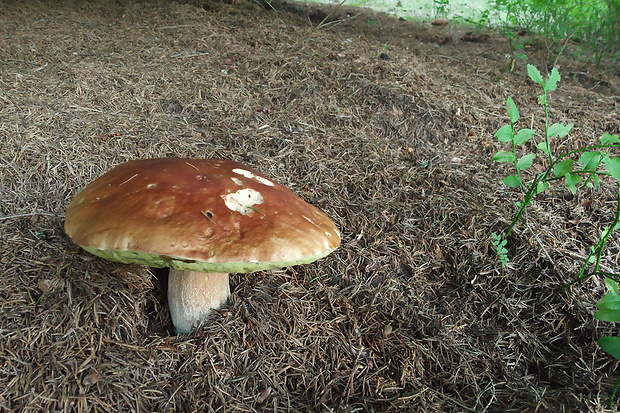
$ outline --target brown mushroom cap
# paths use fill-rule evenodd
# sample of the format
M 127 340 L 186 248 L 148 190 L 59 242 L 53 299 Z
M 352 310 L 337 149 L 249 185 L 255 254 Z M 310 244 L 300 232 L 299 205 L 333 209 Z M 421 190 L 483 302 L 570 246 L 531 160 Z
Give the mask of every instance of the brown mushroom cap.
M 228 160 L 166 158 L 131 161 L 117 166 L 88 185 L 72 200 L 66 213 L 65 232 L 78 244 L 88 251 L 108 259 L 124 262 L 205 272 L 248 272 L 311 262 L 332 252 L 340 243 L 340 235 L 332 221 L 321 211 L 304 201 L 288 189 L 247 166 Z

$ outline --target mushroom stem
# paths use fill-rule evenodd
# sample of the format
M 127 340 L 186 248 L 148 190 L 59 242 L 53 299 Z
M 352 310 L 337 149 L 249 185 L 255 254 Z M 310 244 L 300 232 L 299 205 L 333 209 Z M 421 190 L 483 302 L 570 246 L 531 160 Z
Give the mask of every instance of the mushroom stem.
M 229 273 L 206 273 L 171 269 L 169 274 L 168 291 L 168 304 L 173 324 L 177 334 L 189 333 L 214 309 L 218 309 L 226 303 L 230 294 Z

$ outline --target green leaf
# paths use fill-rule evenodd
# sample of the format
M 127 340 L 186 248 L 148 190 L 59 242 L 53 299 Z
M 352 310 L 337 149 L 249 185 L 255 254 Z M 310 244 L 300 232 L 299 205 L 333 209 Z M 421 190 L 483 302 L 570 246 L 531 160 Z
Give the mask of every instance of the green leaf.
M 537 145 L 537 148 L 544 152 L 545 154 L 549 155 L 550 153 L 550 149 L 548 143 L 545 141 L 541 142 Z
M 566 186 L 574 195 L 576 193 L 578 184 L 581 183 L 582 179 L 579 175 L 567 173 L 565 176 L 565 180 Z
M 620 361 L 620 337 L 606 336 L 600 338 L 597 342 L 601 349 L 616 359 Z
M 605 165 L 608 171 L 611 175 L 611 176 L 620 181 L 620 159 L 615 156 L 605 157 Z
M 556 177 L 560 177 L 565 175 L 571 171 L 575 162 L 571 159 L 566 159 L 556 164 L 553 170 L 553 172 Z
M 547 133 L 547 137 L 550 137 L 557 136 L 561 138 L 565 137 L 570 131 L 574 125 L 572 123 L 567 125 L 564 125 L 560 123 L 554 123 L 548 128 Z
M 603 133 L 600 139 L 601 144 L 605 145 L 609 145 L 616 144 L 620 142 L 620 139 L 618 135 L 612 135 L 608 133 Z
M 605 309 L 599 309 L 599 310 L 595 312 L 594 317 L 599 320 L 603 321 L 612 322 L 619 322 L 620 320 L 620 311 L 618 310 L 607 309 L 603 308 Z
M 550 186 L 548 182 L 538 182 L 536 192 L 538 194 L 543 192 Z
M 519 112 L 517 107 L 515 103 L 511 97 L 508 97 L 506 103 L 507 107 L 507 111 L 512 124 L 516 123 L 518 121 L 519 117 Z
M 605 280 L 605 284 L 609 292 L 612 293 L 618 294 L 619 292 L 619 288 L 617 282 L 610 278 L 606 277 Z
M 504 151 L 499 151 L 499 152 L 495 154 L 492 158 L 493 161 L 496 161 L 502 163 L 511 163 L 515 161 L 515 157 L 513 153 Z
M 551 73 L 548 78 L 544 83 L 543 86 L 544 91 L 547 92 L 555 91 L 557 87 L 557 83 L 559 82 L 561 78 L 558 69 L 554 67 Z
M 600 309 L 620 310 L 620 296 L 616 293 L 610 291 L 601 297 L 597 303 L 596 302 L 596 307 Z
M 507 124 L 508 125 L 504 125 L 495 133 L 494 137 L 495 137 L 501 142 L 509 142 L 513 140 L 514 134 L 512 126 Z
M 492 233 L 492 237 L 494 238 L 493 245 L 497 247 L 502 248 L 507 244 L 507 240 L 503 238 L 503 235 L 494 233 Z
M 610 154 L 608 153 L 603 153 L 603 157 L 602 162 L 603 164 L 607 164 L 607 162 L 608 162 L 610 158 Z
M 587 186 L 591 188 L 598 188 L 600 181 L 598 176 L 596 175 L 592 175 L 591 179 L 589 179 Z
M 512 175 L 505 177 L 502 181 L 506 186 L 511 187 L 517 187 L 521 186 L 521 181 L 519 177 L 515 175 Z
M 528 74 L 531 80 L 539 84 L 543 84 L 543 79 L 541 74 L 536 67 L 528 63 L 527 68 Z
M 526 128 L 519 130 L 515 136 L 514 137 L 514 143 L 518 145 L 520 145 L 528 141 L 535 133 L 532 129 Z
M 524 170 L 530 167 L 533 163 L 533 161 L 536 156 L 536 154 L 528 154 L 519 158 L 519 159 L 516 164 L 516 168 L 520 170 Z
M 584 152 L 579 158 L 578 163 L 582 165 L 584 170 L 588 170 L 592 171 L 596 170 L 600 162 L 602 157 L 601 152 L 597 151 L 593 151 L 591 152 Z
M 565 124 L 564 128 L 558 136 L 561 138 L 566 137 L 564 136 L 568 135 L 574 126 L 574 124 L 572 123 L 570 123 L 566 125 Z

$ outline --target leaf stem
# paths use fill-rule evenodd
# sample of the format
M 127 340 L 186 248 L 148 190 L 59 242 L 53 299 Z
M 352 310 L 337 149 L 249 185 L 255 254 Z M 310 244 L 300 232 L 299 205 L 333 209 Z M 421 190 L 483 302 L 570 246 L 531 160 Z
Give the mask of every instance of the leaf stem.
M 521 171 L 518 167 L 517 150 L 517 146 L 514 139 L 512 139 L 511 144 L 512 142 L 513 159 L 514 157 L 513 162 L 520 183 L 520 187 L 524 192 L 525 190 L 525 186 L 522 179 Z M 515 136 L 515 124 L 512 120 L 510 120 L 512 131 L 512 136 Z
M 542 105 L 544 109 L 545 117 L 545 137 L 546 147 L 548 151 L 549 160 L 552 165 L 553 163 L 553 159 L 551 147 L 549 140 L 548 132 L 549 128 L 549 115 L 547 99 L 547 93 L 545 90 L 544 85 L 541 85 L 543 90 L 543 98 Z
M 609 408 L 609 409 L 613 409 L 613 404 L 615 396 L 617 390 L 620 385 L 620 377 L 618 377 L 614 385 L 610 399 Z
M 539 182 L 543 181 L 548 173 L 548 171 L 544 173 L 537 176 L 531 184 L 528 190 L 525 195 L 522 203 L 520 204 L 519 209 L 513 218 L 509 227 L 506 232 L 506 236 L 507 238 L 512 231 L 532 199 L 536 194 L 536 190 Z

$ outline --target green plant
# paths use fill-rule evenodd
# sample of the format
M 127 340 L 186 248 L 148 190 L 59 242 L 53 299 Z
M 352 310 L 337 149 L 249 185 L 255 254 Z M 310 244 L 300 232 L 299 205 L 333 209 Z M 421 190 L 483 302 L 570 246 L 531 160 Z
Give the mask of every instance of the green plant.
M 518 61 L 524 61 L 528 59 L 524 52 L 526 42 L 512 30 L 501 30 L 502 34 L 506 36 L 508 40 L 510 49 L 510 55 L 508 55 L 508 61 L 502 73 L 508 72 L 514 72 L 517 66 Z
M 508 251 L 506 248 L 507 240 L 503 238 L 501 234 L 492 233 L 492 237 L 493 239 L 492 243 L 495 247 L 499 259 L 502 264 L 502 267 L 505 267 L 509 261 L 508 255 Z
M 620 158 L 612 154 L 611 149 L 620 148 L 620 137 L 606 133 L 600 138 L 600 143 L 557 154 L 554 148 L 561 147 L 561 140 L 567 136 L 573 128 L 573 124 L 549 123 L 548 93 L 555 91 L 561 75 L 555 67 L 545 79 L 533 65 L 527 65 L 529 78 L 541 87 L 542 93 L 537 100 L 544 110 L 544 137 L 536 146 L 538 152 L 518 154 L 527 142 L 535 135 L 535 130 L 528 128 L 516 129 L 519 118 L 518 108 L 511 97 L 506 98 L 507 111 L 510 123 L 500 127 L 494 136 L 500 141 L 510 145 L 510 151 L 499 151 L 492 157 L 493 161 L 512 164 L 515 170 L 514 174 L 504 177 L 502 181 L 507 187 L 520 188 L 524 193 L 523 198 L 517 205 L 517 210 L 507 230 L 501 235 L 492 233 L 493 241 L 500 261 L 504 267 L 508 261 L 506 245 L 507 239 L 535 196 L 545 191 L 554 183 L 561 182 L 574 194 L 581 187 L 598 188 L 601 177 L 608 177 L 614 180 L 617 187 L 617 197 L 616 214 L 611 224 L 604 228 L 596 245 L 592 246 L 576 278 L 570 285 L 594 275 L 604 276 L 609 290 L 597 304 L 598 310 L 594 317 L 604 321 L 620 321 L 620 296 L 618 292 L 619 275 L 602 269 L 601 258 L 608 239 L 614 230 L 620 228 Z M 620 361 L 620 337 L 602 337 L 598 343 L 603 350 Z M 533 164 L 538 155 L 542 155 L 543 172 L 532 174 L 530 182 L 526 182 L 527 171 Z M 616 382 L 611 399 L 612 404 L 615 392 L 620 383 L 620 379 Z
M 435 12 L 436 17 L 447 17 L 450 11 L 450 0 L 433 0 L 433 4 Z
M 606 284 L 608 291 L 597 303 L 598 310 L 595 314 L 595 318 L 603 321 L 614 322 L 620 322 L 620 299 L 618 283 L 610 278 L 606 278 Z M 604 336 L 597 341 L 598 345 L 607 353 L 616 359 L 620 361 L 620 337 L 614 336 Z M 617 389 L 620 384 L 620 377 L 618 377 L 613 388 L 612 394 L 610 398 L 610 410 L 613 406 L 613 400 Z
M 532 32 L 539 33 L 553 40 L 556 44 L 556 51 L 562 52 L 564 43 L 570 38 L 577 48 L 587 52 L 598 66 L 605 56 L 615 61 L 620 55 L 620 1 L 615 0 L 495 0 L 488 2 L 488 9 L 496 16 L 494 20 L 499 27 L 505 30 L 514 30 L 525 29 Z
M 491 11 L 490 9 L 488 9 L 480 11 L 480 16 L 472 21 L 476 30 L 481 30 L 482 28 L 490 25 L 490 21 Z

